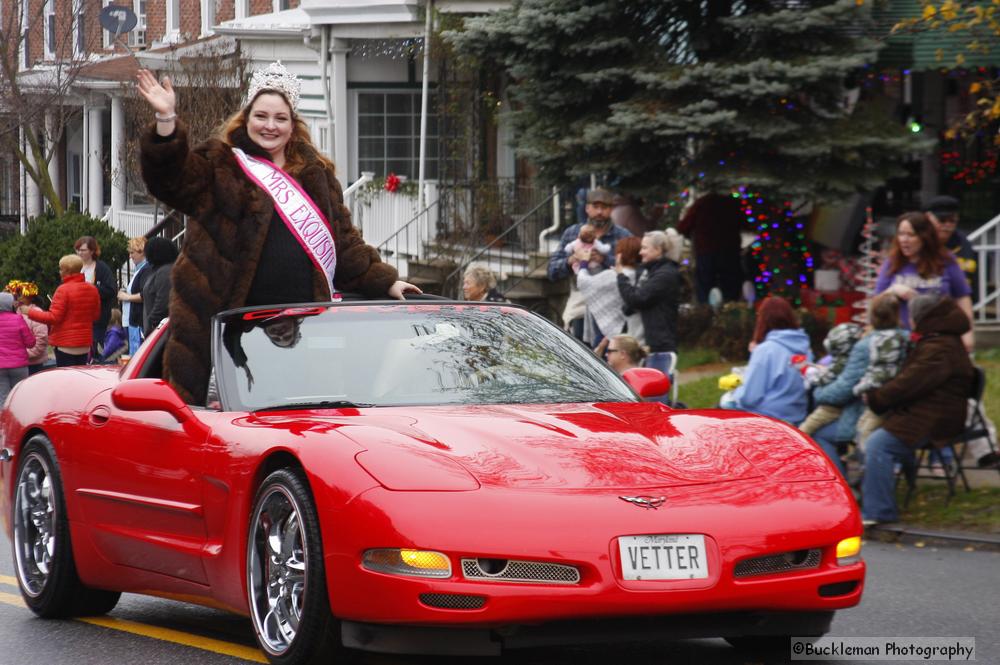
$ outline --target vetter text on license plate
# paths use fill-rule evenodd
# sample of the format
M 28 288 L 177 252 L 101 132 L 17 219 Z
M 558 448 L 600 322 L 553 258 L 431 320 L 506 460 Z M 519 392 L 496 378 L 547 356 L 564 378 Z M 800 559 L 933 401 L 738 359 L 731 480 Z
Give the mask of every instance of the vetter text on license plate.
M 649 580 L 704 579 L 708 577 L 708 564 L 705 549 L 704 536 L 699 534 L 663 534 L 657 535 L 620 536 L 618 540 L 622 564 L 623 580 Z

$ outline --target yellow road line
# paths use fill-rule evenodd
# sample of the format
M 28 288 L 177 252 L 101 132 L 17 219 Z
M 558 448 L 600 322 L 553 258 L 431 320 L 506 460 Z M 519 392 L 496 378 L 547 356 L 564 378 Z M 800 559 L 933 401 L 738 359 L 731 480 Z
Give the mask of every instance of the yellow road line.
M 13 586 L 17 586 L 17 582 L 16 578 L 12 576 L 0 575 L 0 583 L 1 583 Z
M 0 592 L 0 602 L 20 607 L 25 607 L 22 597 L 18 595 L 2 592 Z
M 261 663 L 267 663 L 266 659 L 259 649 L 174 630 L 111 617 L 89 617 L 78 619 L 79 621 L 106 628 L 130 633 L 159 640 L 178 644 Z
M 176 630 L 148 625 L 127 620 L 108 617 L 88 617 L 76 619 L 82 622 L 101 627 L 200 649 L 259 663 L 268 663 L 265 657 L 259 649 L 215 639 L 191 634 Z M 0 602 L 19 607 L 25 607 L 22 597 L 14 594 L 0 592 Z M 0 581 L 11 579 L 0 576 Z

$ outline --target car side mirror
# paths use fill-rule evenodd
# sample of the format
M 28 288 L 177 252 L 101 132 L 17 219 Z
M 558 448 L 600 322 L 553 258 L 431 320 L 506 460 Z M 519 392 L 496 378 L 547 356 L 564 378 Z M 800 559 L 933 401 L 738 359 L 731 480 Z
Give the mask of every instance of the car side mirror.
M 662 371 L 652 368 L 634 368 L 623 371 L 622 377 L 641 398 L 656 397 L 669 393 L 671 386 L 670 380 Z
M 121 382 L 111 393 L 111 400 L 115 407 L 125 411 L 165 411 L 174 417 L 178 422 L 183 423 L 192 418 L 193 414 L 190 408 L 170 386 L 167 382 L 160 379 L 132 379 Z

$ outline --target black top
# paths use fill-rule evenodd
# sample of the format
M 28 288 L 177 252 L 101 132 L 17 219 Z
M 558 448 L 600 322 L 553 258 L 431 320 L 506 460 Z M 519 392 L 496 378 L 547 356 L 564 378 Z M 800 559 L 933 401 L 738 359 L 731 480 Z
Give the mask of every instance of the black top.
M 310 302 L 314 301 L 313 274 L 315 269 L 312 261 L 304 249 L 275 210 L 272 217 L 258 266 L 246 299 L 246 306 L 286 303 Z
M 117 301 L 118 286 L 113 270 L 103 261 L 97 259 L 94 271 L 95 280 L 94 285 L 98 290 L 100 295 L 101 309 L 100 316 L 93 326 L 101 331 L 100 336 L 103 340 L 103 333 L 110 318 L 111 310 Z
M 128 293 L 133 294 L 142 294 L 142 288 L 152 271 L 151 264 L 147 261 L 134 273 Z M 131 302 L 129 320 L 124 323 L 129 327 L 144 328 L 143 309 L 143 304 L 141 300 L 139 302 Z
M 162 265 L 154 266 L 150 269 L 141 291 L 143 306 L 143 328 L 145 337 L 150 336 L 162 320 L 167 317 L 172 286 L 171 272 L 173 267 L 173 263 L 167 263 Z
M 652 352 L 676 351 L 677 327 L 679 300 L 679 278 L 678 265 L 673 261 L 664 257 L 650 262 L 641 264 L 637 272 L 637 283 L 633 286 L 626 275 L 620 273 L 617 277 L 619 292 L 625 304 L 624 311 L 627 316 L 639 310 L 642 319 L 647 344 Z

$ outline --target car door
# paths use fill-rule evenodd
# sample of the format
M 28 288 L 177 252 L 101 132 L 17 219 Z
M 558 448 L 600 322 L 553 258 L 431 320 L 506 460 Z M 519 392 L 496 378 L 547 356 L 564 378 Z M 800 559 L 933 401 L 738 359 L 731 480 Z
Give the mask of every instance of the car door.
M 207 579 L 201 559 L 206 539 L 203 504 L 203 479 L 202 468 L 207 429 L 183 425 L 165 411 L 124 411 L 115 407 L 109 389 L 96 396 L 87 407 L 85 415 L 89 436 L 77 443 L 80 448 L 71 452 L 77 472 L 76 490 L 82 514 L 97 548 L 110 562 L 204 584 Z

